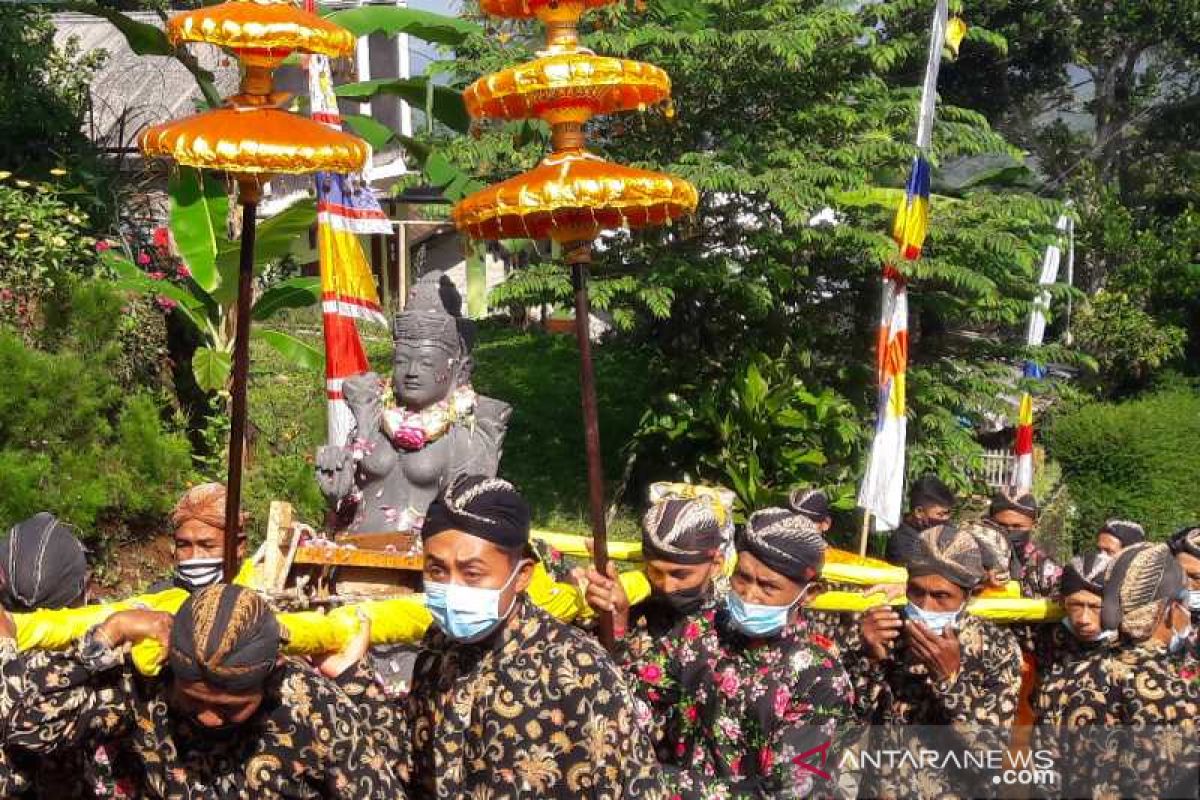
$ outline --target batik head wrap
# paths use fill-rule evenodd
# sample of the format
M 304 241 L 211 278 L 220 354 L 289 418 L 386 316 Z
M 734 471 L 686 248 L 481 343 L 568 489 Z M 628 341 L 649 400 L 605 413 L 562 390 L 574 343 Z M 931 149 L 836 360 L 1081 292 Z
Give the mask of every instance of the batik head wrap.
M 1009 541 L 1005 534 L 995 528 L 976 523 L 967 523 L 960 526 L 965 531 L 974 536 L 980 547 L 983 570 L 992 572 L 997 580 L 1007 583 L 1012 578 L 1011 565 L 1012 549 Z
M 788 505 L 792 510 L 805 516 L 815 522 L 820 523 L 830 518 L 830 504 L 827 494 L 819 488 L 800 488 L 794 490 L 789 494 Z
M 175 616 L 170 635 L 169 662 L 174 677 L 182 681 L 201 682 L 222 690 L 237 693 L 251 691 L 261 686 L 275 667 L 281 640 L 281 629 L 272 611 L 262 597 L 252 590 L 229 584 L 216 584 L 199 590 L 187 599 Z
M 984 579 L 983 557 L 980 545 L 976 538 L 970 531 L 961 529 L 951 522 L 924 530 L 920 536 L 917 550 L 907 566 L 909 577 L 938 575 L 969 591 L 973 589 Z
M 1005 490 L 994 495 L 991 501 L 989 509 L 989 516 L 993 516 L 1004 511 L 1014 511 L 1036 521 L 1040 513 L 1037 501 L 1031 493 L 1017 493 L 1010 490 Z
M 645 556 L 681 564 L 698 564 L 708 562 L 731 541 L 733 534 L 732 507 L 733 493 L 719 487 L 710 487 L 679 483 L 654 483 L 650 488 L 651 505 L 642 519 L 642 540 Z
M 1111 560 L 1107 554 L 1100 552 L 1091 552 L 1074 556 L 1064 568 L 1060 585 L 1060 593 L 1064 597 L 1079 591 L 1085 591 L 1102 596 L 1105 584 L 1105 573 L 1111 565 Z
M 460 476 L 432 502 L 428 510 L 422 529 L 422 539 L 426 540 L 446 530 L 458 530 L 488 541 L 507 550 L 515 550 L 528 546 L 531 515 L 528 504 L 511 483 L 498 478 L 476 475 Z
M 910 510 L 919 506 L 929 506 L 936 505 L 950 508 L 954 507 L 956 499 L 950 488 L 935 475 L 927 474 L 915 481 L 910 489 L 909 500 Z
M 190 488 L 177 503 L 171 515 L 173 526 L 177 529 L 189 521 L 197 521 L 207 526 L 223 531 L 225 527 L 225 518 L 227 494 L 226 487 L 219 483 L 204 483 Z M 244 512 L 239 517 L 240 525 L 245 526 L 246 516 Z M 242 536 L 245 532 L 239 532 Z
M 752 513 L 737 540 L 737 550 L 750 553 L 769 568 L 792 580 L 803 583 L 811 581 L 819 575 L 824 563 L 826 544 L 816 524 L 806 516 L 785 508 L 768 508 Z
M 7 537 L 0 541 L 0 604 L 10 611 L 26 612 L 38 609 L 54 609 L 68 607 L 80 601 L 84 594 L 87 575 L 86 550 L 70 527 L 47 512 L 41 512 L 11 527 Z
M 1123 549 L 1112 561 L 1106 574 L 1102 603 L 1101 622 L 1104 630 L 1118 630 L 1131 641 L 1142 641 L 1152 634 L 1161 620 L 1166 606 L 1181 593 L 1185 585 L 1183 570 L 1173 557 L 1168 546 L 1161 543 L 1142 542 Z
M 1173 554 L 1185 553 L 1200 559 L 1200 526 L 1182 528 L 1174 534 L 1169 541 L 1169 546 Z
M 1100 534 L 1108 533 L 1118 540 L 1123 548 L 1145 540 L 1146 536 L 1143 526 L 1136 522 L 1121 520 L 1108 520 L 1100 530 Z

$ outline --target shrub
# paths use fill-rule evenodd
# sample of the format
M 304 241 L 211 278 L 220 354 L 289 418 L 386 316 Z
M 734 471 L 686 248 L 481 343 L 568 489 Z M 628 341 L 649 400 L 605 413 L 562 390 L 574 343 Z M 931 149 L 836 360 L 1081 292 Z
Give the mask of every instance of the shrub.
M 99 268 L 94 240 L 86 234 L 87 218 L 81 211 L 60 199 L 48 184 L 30 184 L 23 188 L 0 182 L 0 323 L 16 329 L 27 342 L 35 339 L 42 328 L 45 308 L 64 301 L 77 279 L 96 275 Z
M 1143 522 L 1151 539 L 1163 540 L 1179 527 L 1200 521 L 1200 494 L 1195 490 L 1200 483 L 1200 395 L 1193 389 L 1172 389 L 1118 404 L 1094 402 L 1060 414 L 1047 429 L 1047 447 L 1063 468 L 1063 474 L 1078 513 L 1074 536 L 1076 549 L 1086 548 L 1105 518 L 1118 517 Z
M 104 356 L 85 356 L 67 349 L 52 354 L 29 349 L 15 335 L 0 332 L 0 372 L 6 379 L 0 383 L 0 521 L 9 524 L 41 510 L 50 511 L 79 526 L 92 545 L 104 546 L 99 528 L 121 530 L 167 513 L 190 475 L 190 450 L 183 436 L 165 428 L 154 398 L 123 383 Z

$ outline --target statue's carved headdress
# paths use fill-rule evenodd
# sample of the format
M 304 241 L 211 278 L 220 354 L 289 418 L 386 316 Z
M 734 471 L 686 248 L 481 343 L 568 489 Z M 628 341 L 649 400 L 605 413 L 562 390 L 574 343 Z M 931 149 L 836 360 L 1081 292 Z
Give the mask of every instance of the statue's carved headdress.
M 451 353 L 455 358 L 466 359 L 474 345 L 475 325 L 461 316 L 462 298 L 451 280 L 442 271 L 432 271 L 421 277 L 410 290 L 404 311 L 394 315 L 393 336 L 395 343 L 415 343 L 436 345 Z

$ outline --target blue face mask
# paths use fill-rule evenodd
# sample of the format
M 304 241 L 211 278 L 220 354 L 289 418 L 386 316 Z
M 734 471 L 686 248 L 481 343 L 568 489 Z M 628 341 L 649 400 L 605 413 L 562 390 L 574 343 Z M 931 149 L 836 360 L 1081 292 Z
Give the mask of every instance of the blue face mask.
M 905 608 L 905 616 L 909 619 L 921 623 L 935 634 L 940 635 L 947 626 L 956 622 L 966 604 L 955 611 L 938 612 L 934 611 L 927 611 L 909 601 Z
M 730 620 L 734 627 L 746 635 L 754 637 L 769 637 L 778 633 L 786 626 L 791 609 L 801 601 L 807 592 L 807 586 L 794 602 L 784 606 L 778 606 L 754 604 L 745 602 L 736 591 L 730 591 L 726 597 L 726 606 L 730 614 Z
M 507 617 L 515 604 L 516 598 L 501 615 L 499 606 L 502 593 L 508 588 L 519 573 L 520 563 L 500 589 L 477 588 L 453 583 L 448 584 L 426 581 L 424 585 L 425 604 L 438 627 L 449 637 L 459 642 L 472 642 L 485 638 Z

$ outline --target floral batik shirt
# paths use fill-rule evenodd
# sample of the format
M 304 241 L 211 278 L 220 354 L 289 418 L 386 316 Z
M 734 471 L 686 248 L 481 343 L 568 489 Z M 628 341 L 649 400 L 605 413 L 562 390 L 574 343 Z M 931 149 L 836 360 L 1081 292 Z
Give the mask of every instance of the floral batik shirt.
M 1039 724 L 1035 731 L 1035 746 L 1053 752 L 1064 783 L 1046 794 L 1101 798 L 1138 797 L 1195 797 L 1200 766 L 1200 743 L 1196 719 L 1200 712 L 1200 682 L 1186 680 L 1162 643 L 1149 640 L 1106 648 L 1071 664 L 1057 682 L 1062 688 L 1055 696 L 1043 695 L 1035 709 Z
M 875 663 L 861 650 L 846 661 L 855 683 L 862 720 L 872 726 L 866 744 L 873 750 L 920 752 L 926 750 L 1004 751 L 1008 743 L 1008 733 L 1016 714 L 1021 676 L 1021 650 L 1013 634 L 998 626 L 968 614 L 959 626 L 960 669 L 948 679 L 937 679 L 900 638 L 890 659 Z M 947 769 L 925 769 L 907 759 L 898 759 L 865 775 L 860 797 L 925 797 L 988 796 L 994 792 L 989 775 L 984 782 L 968 769 L 957 769 L 953 763 Z
M 97 660 L 84 657 L 83 642 L 62 653 L 36 653 L 27 659 L 25 679 L 28 693 L 14 708 L 6 744 L 40 755 L 119 739 L 142 767 L 141 788 L 144 796 L 169 800 L 212 798 L 314 800 L 318 798 L 405 798 L 403 790 L 363 724 L 357 707 L 334 683 L 298 661 L 288 659 L 267 678 L 263 703 L 248 721 L 228 730 L 212 732 L 168 710 L 169 671 L 156 678 L 144 678 L 136 673 L 120 651 L 108 651 Z
M 516 609 L 496 635 L 478 644 L 455 643 L 434 627 L 427 633 L 416 664 L 411 691 L 398 707 L 393 744 L 401 777 L 412 797 L 481 800 L 500 798 L 615 800 L 619 798 L 665 800 L 661 776 L 650 741 L 636 720 L 634 698 L 619 669 L 594 639 L 577 629 L 560 622 L 522 596 Z
M 668 766 L 666 780 L 674 798 L 686 799 L 832 796 L 835 791 L 834 774 L 840 739 L 853 725 L 853 689 L 830 641 L 811 632 L 803 621 L 789 627 L 776 638 L 752 640 L 732 629 L 725 611 L 711 608 L 688 620 L 660 643 L 655 659 L 645 660 L 638 672 L 639 695 L 652 701 L 666 693 L 674 703 L 675 729 L 666 745 Z

